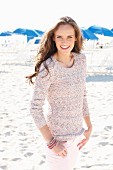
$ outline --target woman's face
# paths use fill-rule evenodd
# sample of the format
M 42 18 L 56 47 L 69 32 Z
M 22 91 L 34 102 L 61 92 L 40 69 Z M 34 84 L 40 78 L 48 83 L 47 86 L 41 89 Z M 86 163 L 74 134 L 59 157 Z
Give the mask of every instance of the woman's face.
M 68 24 L 66 25 L 60 25 L 56 31 L 55 30 L 54 37 L 54 41 L 55 41 L 58 52 L 64 53 L 68 53 L 71 52 L 74 46 L 76 40 L 74 28 L 70 25 Z

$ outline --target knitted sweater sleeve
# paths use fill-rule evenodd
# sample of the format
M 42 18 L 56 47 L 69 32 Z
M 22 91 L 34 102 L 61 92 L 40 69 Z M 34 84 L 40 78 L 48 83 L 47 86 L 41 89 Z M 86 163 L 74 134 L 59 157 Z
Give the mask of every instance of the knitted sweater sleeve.
M 83 117 L 90 115 L 89 114 L 89 109 L 87 100 L 87 96 L 86 83 L 86 57 L 84 54 L 84 81 L 85 79 L 84 84 L 84 90 L 83 103 Z
M 44 114 L 43 107 L 45 103 L 45 100 L 47 96 L 47 93 L 51 83 L 50 82 L 50 77 L 49 72 L 46 76 L 45 73 L 45 72 L 47 73 L 46 71 L 42 69 L 42 71 L 40 71 L 36 78 L 35 82 L 34 89 L 31 101 L 30 110 L 30 112 L 32 116 L 37 127 L 40 128 L 47 124 L 46 121 Z

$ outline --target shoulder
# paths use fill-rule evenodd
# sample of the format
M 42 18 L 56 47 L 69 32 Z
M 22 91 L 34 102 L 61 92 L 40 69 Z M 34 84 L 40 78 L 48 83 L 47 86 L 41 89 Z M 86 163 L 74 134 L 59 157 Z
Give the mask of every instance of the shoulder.
M 75 57 L 76 56 L 81 59 L 86 59 L 86 57 L 85 53 L 81 52 L 82 53 L 73 53 Z
M 85 53 L 81 52 L 82 53 L 74 53 L 75 59 L 76 57 L 79 61 L 86 62 L 86 57 Z
M 48 59 L 44 61 L 41 65 L 39 69 L 39 74 L 42 78 L 43 77 L 52 73 L 53 65 L 54 65 L 52 60 L 53 59 L 49 58 Z M 48 69 L 48 70 L 47 71 L 47 69 Z M 49 71 L 49 72 L 48 73 L 48 71 Z

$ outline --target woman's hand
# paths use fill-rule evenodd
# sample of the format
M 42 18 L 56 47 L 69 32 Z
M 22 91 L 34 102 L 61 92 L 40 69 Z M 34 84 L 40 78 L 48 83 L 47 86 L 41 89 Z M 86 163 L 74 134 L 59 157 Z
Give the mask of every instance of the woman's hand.
M 56 146 L 53 147 L 52 150 L 54 152 L 59 156 L 61 156 L 63 159 L 66 155 L 67 157 L 67 150 L 64 146 L 63 144 L 66 142 L 58 141 L 56 145 Z
M 84 137 L 80 143 L 79 142 L 77 146 L 79 147 L 79 150 L 88 142 L 92 131 L 92 127 L 89 127 L 86 131 L 85 129 L 84 135 L 83 133 Z

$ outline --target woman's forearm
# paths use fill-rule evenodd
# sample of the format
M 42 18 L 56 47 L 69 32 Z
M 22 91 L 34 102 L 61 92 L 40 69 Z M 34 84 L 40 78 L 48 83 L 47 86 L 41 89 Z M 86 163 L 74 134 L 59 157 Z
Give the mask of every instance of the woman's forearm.
M 84 120 L 87 126 L 87 128 L 92 130 L 92 124 L 90 118 L 90 116 L 88 115 L 84 117 Z
M 52 138 L 53 137 L 49 128 L 46 124 L 45 126 L 44 126 L 38 130 L 41 132 L 41 133 L 46 142 L 49 142 Z

